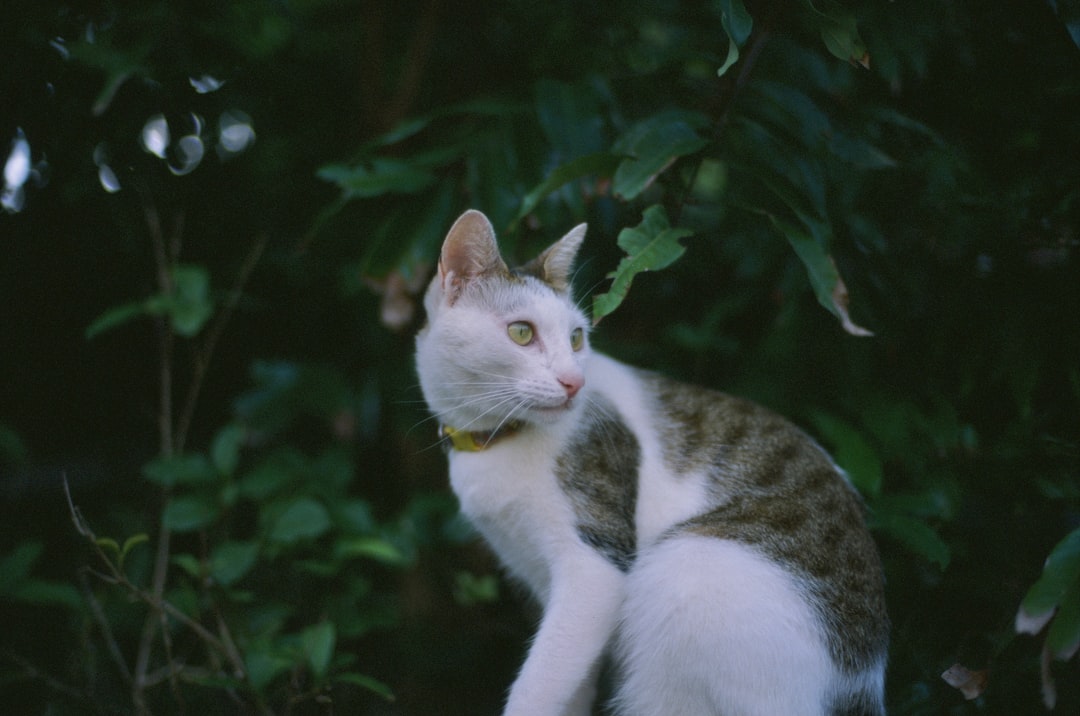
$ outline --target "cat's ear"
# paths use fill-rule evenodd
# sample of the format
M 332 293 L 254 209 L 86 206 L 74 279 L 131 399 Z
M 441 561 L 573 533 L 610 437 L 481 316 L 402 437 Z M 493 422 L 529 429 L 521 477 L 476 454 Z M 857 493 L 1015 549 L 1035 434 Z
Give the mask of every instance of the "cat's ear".
M 559 240 L 526 265 L 523 270 L 538 277 L 557 291 L 566 293 L 569 289 L 573 265 L 586 233 L 587 224 L 581 224 L 575 227 Z
M 491 273 L 507 273 L 508 269 L 501 257 L 491 223 L 483 213 L 475 210 L 468 210 L 455 221 L 444 240 L 439 262 L 439 271 L 443 290 L 452 304 L 463 287 L 471 279 Z

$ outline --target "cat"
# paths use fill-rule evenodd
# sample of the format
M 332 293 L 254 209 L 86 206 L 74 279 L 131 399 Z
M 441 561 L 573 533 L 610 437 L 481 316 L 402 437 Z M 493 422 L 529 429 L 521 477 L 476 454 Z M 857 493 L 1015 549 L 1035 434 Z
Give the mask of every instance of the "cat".
M 860 498 L 825 452 L 791 423 L 755 404 L 628 366 L 589 349 L 589 321 L 571 298 L 571 271 L 587 227 L 581 224 L 521 268 L 512 269 L 502 260 L 491 223 L 482 213 L 470 209 L 455 222 L 446 236 L 436 272 L 423 298 L 428 319 L 416 337 L 416 365 L 424 396 L 448 448 L 450 481 L 464 512 L 513 576 L 525 584 L 543 607 L 543 617 L 504 708 L 507 716 L 579 716 L 591 713 L 603 660 L 613 663 L 612 711 L 623 716 L 876 716 L 884 713 L 883 696 L 889 625 L 878 553 L 865 525 Z

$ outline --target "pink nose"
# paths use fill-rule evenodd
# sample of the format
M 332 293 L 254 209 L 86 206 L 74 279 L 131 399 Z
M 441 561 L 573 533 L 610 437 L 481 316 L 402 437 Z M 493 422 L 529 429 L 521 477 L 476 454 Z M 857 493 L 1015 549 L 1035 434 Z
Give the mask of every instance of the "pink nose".
M 580 390 L 584 384 L 584 376 L 580 374 L 571 374 L 559 376 L 559 382 L 564 388 L 568 398 L 573 398 Z

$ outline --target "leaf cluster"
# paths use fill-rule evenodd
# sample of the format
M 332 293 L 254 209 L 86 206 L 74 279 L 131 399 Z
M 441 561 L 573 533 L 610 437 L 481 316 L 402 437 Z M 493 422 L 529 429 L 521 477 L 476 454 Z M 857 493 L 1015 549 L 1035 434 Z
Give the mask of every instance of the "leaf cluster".
M 238 2 L 223 4 L 118 1 L 84 9 L 18 2 L 0 32 L 6 55 L 0 135 L 25 139 L 31 151 L 22 209 L 0 215 L 0 320 L 12 360 L 0 388 L 0 530 L 0 605 L 7 623 L 48 622 L 38 634 L 16 627 L 0 646 L 0 677 L 16 708 L 49 712 L 497 713 L 532 624 L 456 512 L 410 366 L 420 298 L 447 227 L 465 207 L 491 216 L 509 261 L 526 259 L 580 220 L 590 225 L 576 284 L 591 302 L 598 347 L 632 362 L 755 399 L 793 417 L 829 450 L 862 495 L 884 558 L 894 632 L 889 677 L 890 714 L 1076 712 L 1077 536 L 1080 397 L 1078 242 L 1080 207 L 1077 16 L 1064 4 L 1019 3 L 721 0 L 467 3 Z M 227 152 L 229 122 L 239 122 L 250 143 Z M 71 485 L 70 510 L 58 486 L 63 474 Z

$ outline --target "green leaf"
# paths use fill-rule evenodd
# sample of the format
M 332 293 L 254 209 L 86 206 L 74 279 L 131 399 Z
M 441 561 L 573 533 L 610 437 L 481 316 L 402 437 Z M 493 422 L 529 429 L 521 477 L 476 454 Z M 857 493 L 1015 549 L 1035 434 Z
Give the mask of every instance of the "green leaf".
M 601 92 L 597 87 L 587 82 L 567 83 L 542 78 L 536 83 L 534 91 L 537 120 L 548 141 L 563 159 L 573 159 L 597 152 L 605 146 L 603 127 L 604 112 L 601 107 Z
M 776 229 L 787 239 L 806 269 L 813 289 L 818 302 L 837 317 L 845 331 L 852 335 L 861 337 L 872 336 L 872 332 L 854 323 L 848 313 L 848 292 L 832 257 L 817 239 L 804 229 L 770 214 L 768 217 Z
M 126 538 L 120 551 L 120 556 L 124 557 L 135 547 L 141 544 L 148 543 L 150 537 L 145 533 L 139 533 Z
M 358 151 L 358 156 L 368 156 L 378 149 L 396 144 L 420 134 L 438 120 L 448 117 L 458 117 L 462 115 L 472 115 L 493 117 L 510 116 L 525 112 L 528 106 L 517 101 L 487 97 L 439 107 L 427 114 L 403 120 L 397 125 L 384 134 L 364 144 Z
M 239 479 L 240 494 L 247 499 L 261 501 L 281 492 L 292 483 L 300 481 L 307 473 L 307 459 L 299 451 L 289 448 L 284 448 L 273 453 Z
M 193 337 L 198 333 L 213 314 L 213 304 L 210 294 L 210 279 L 208 271 L 204 267 L 191 265 L 177 265 L 172 272 L 174 287 L 172 295 L 167 297 L 166 312 L 175 331 L 184 337 Z
M 44 550 L 44 545 L 37 541 L 22 542 L 9 554 L 0 559 L 0 594 L 4 591 L 6 586 L 15 584 L 26 578 L 33 566 L 40 557 Z
M 435 114 L 404 119 L 384 134 L 375 139 L 371 144 L 369 148 L 383 147 L 393 145 L 410 138 L 418 134 L 428 127 L 435 118 Z
M 1073 0 L 1066 0 L 1063 2 L 1052 2 L 1050 5 L 1065 27 L 1076 47 L 1080 49 L 1080 4 Z
M 337 501 L 332 506 L 335 522 L 342 529 L 350 533 L 371 533 L 376 530 L 377 524 L 373 514 L 371 505 L 368 501 L 361 499 L 350 499 L 343 501 Z
M 821 29 L 821 37 L 828 50 L 837 58 L 869 68 L 869 57 L 866 46 L 859 34 L 854 16 L 848 15 L 841 15 L 823 23 Z
M 170 561 L 181 569 L 190 576 L 196 579 L 203 579 L 203 566 L 200 560 L 193 555 L 188 553 L 181 553 L 173 556 Z
M 293 500 L 280 515 L 274 523 L 269 534 L 269 539 L 276 542 L 287 544 L 295 543 L 300 540 L 318 537 L 331 527 L 331 522 L 329 514 L 325 507 L 314 499 L 305 497 Z
M 619 155 L 606 152 L 600 152 L 583 156 L 560 166 L 548 174 L 547 178 L 531 191 L 523 198 L 521 207 L 515 220 L 515 224 L 536 209 L 543 199 L 556 190 L 573 181 L 591 175 L 610 176 L 616 169 L 624 158 Z
M 723 76 L 738 60 L 740 56 L 738 45 L 729 33 L 728 38 L 728 50 L 724 61 L 717 71 L 717 76 Z
M 124 562 L 131 550 L 138 546 L 149 542 L 149 536 L 145 533 L 139 533 L 129 537 L 124 541 L 123 545 L 118 551 L 118 566 L 122 571 Z
M 15 431 L 0 423 L 0 463 L 6 463 L 11 466 L 25 466 L 29 460 L 29 453 L 24 442 Z
M 437 254 L 448 225 L 456 218 L 455 210 L 459 208 L 457 190 L 453 182 L 441 182 L 435 190 L 404 203 L 396 204 L 365 237 L 363 254 L 359 261 L 341 266 L 342 285 L 347 294 L 371 293 L 370 278 L 387 277 L 395 272 L 408 283 L 417 279 L 417 272 L 426 272 L 425 268 L 432 256 Z
M 615 194 L 627 200 L 635 198 L 651 185 L 658 175 L 680 157 L 695 153 L 707 145 L 708 141 L 702 138 L 687 120 L 685 113 L 661 113 L 640 122 L 632 127 L 614 144 L 613 149 L 616 153 L 629 155 L 620 162 L 614 174 L 613 187 Z
M 106 112 L 120 87 L 129 79 L 149 75 L 146 62 L 153 43 L 148 39 L 142 41 L 137 44 L 118 46 L 109 41 L 103 32 L 98 38 L 85 40 L 75 43 L 70 47 L 71 57 L 76 62 L 101 70 L 104 75 L 104 85 L 96 97 L 92 106 L 93 116 L 100 116 Z
M 164 487 L 171 487 L 179 485 L 201 485 L 215 483 L 221 479 L 221 475 L 203 454 L 179 454 L 171 456 L 159 457 L 144 466 L 142 475 L 148 480 Z
M 304 630 L 300 636 L 301 647 L 305 658 L 317 680 L 325 677 L 329 668 L 336 640 L 336 631 L 333 622 L 325 621 Z
M 339 540 L 335 547 L 335 557 L 342 559 L 348 559 L 361 557 L 370 558 L 389 565 L 401 565 L 408 562 L 407 556 L 395 545 L 383 539 L 374 537 L 352 537 Z
M 865 140 L 851 136 L 839 131 L 832 131 L 829 140 L 829 151 L 834 156 L 848 162 L 857 168 L 870 170 L 892 168 L 898 165 L 897 161 L 890 156 L 884 151 Z
M 333 680 L 339 683 L 349 684 L 361 687 L 373 692 L 390 702 L 395 701 L 396 698 L 392 690 L 385 684 L 369 676 L 353 672 L 347 672 L 335 676 Z
M 805 4 L 814 11 L 821 37 L 826 47 L 831 54 L 841 60 L 869 67 L 869 57 L 866 46 L 859 33 L 855 17 L 838 3 L 831 0 L 819 0 L 816 4 L 808 0 L 804 0 Z
M 348 450 L 335 447 L 326 450 L 318 455 L 310 464 L 310 472 L 315 481 L 326 489 L 322 494 L 342 494 L 354 475 L 354 467 L 352 458 Z
M 320 578 L 332 579 L 340 575 L 341 570 L 341 566 L 339 562 L 327 559 L 322 560 L 306 559 L 304 560 L 296 560 L 294 564 L 298 570 L 302 571 Z
M 811 155 L 821 152 L 826 146 L 827 141 L 838 132 L 829 114 L 804 91 L 785 83 L 773 81 L 763 81 L 752 84 L 751 95 L 754 100 L 747 108 L 754 120 L 743 120 L 748 122 L 756 120 L 777 146 L 790 147 L 799 155 Z M 786 157 L 770 157 L 777 162 L 772 167 L 779 173 L 793 174 L 790 170 L 784 171 Z
M 293 667 L 293 660 L 272 650 L 268 645 L 261 645 L 248 649 L 244 660 L 249 681 L 253 689 L 259 692 L 263 691 L 276 677 L 289 669 Z
M 210 292 L 210 280 L 208 271 L 201 266 L 179 265 L 172 269 L 173 290 L 171 294 L 159 294 L 144 300 L 125 304 L 107 310 L 92 322 L 85 331 L 85 338 L 91 339 L 104 332 L 124 324 L 138 317 L 163 315 L 168 317 L 171 325 L 177 334 L 191 338 L 198 333 L 213 314 L 214 307 Z
M 259 546 L 257 542 L 249 541 L 227 541 L 217 546 L 213 551 L 209 560 L 209 569 L 211 577 L 220 584 L 224 586 L 229 586 L 236 582 L 250 572 L 257 562 L 259 551 Z
M 233 475 L 239 463 L 240 451 L 247 434 L 246 428 L 239 424 L 233 423 L 222 428 L 215 437 L 211 449 L 211 458 L 214 466 L 222 475 Z
M 1028 591 L 1021 604 L 1022 608 L 1030 617 L 1037 618 L 1051 611 L 1058 606 L 1080 578 L 1080 528 L 1068 535 L 1054 547 L 1047 559 L 1041 576 Z
M 623 229 L 618 236 L 618 245 L 627 252 L 627 256 L 622 259 L 614 272 L 607 275 L 614 280 L 608 292 L 593 297 L 593 318 L 594 324 L 614 311 L 626 297 L 634 277 L 643 271 L 658 270 L 669 266 L 686 252 L 679 240 L 693 234 L 691 230 L 671 227 L 664 209 L 657 204 L 646 209 L 641 223 L 637 227 Z
M 498 580 L 495 575 L 489 574 L 477 576 L 467 571 L 460 571 L 455 574 L 454 600 L 459 604 L 465 606 L 488 603 L 492 603 L 498 600 L 499 594 Z
M 28 579 L 17 586 L 12 596 L 17 600 L 30 604 L 41 606 L 63 607 L 79 611 L 83 606 L 82 596 L 73 585 L 59 582 L 37 579 Z
M 742 0 L 719 0 L 718 4 L 721 11 L 721 23 L 728 36 L 740 47 L 746 42 L 753 28 L 753 19 L 747 11 Z
M 409 161 L 401 159 L 376 157 L 365 163 L 351 167 L 343 165 L 328 165 L 318 169 L 317 176 L 322 179 L 337 184 L 348 198 L 369 198 L 386 194 L 415 194 L 431 185 L 435 180 L 435 176 L 432 172 Z
M 1064 596 L 1047 634 L 1046 646 L 1056 658 L 1064 660 L 1070 659 L 1077 651 L 1080 641 L 1080 579 L 1077 579 L 1071 586 Z
M 738 60 L 740 55 L 739 50 L 747 40 L 753 28 L 753 19 L 746 10 L 742 0 L 720 0 L 719 4 L 721 11 L 721 23 L 728 40 L 728 51 L 726 59 L 717 72 L 718 76 L 723 76 L 730 67 Z
M 98 537 L 94 539 L 95 546 L 96 545 L 104 551 L 110 552 L 113 556 L 118 557 L 120 552 L 120 545 L 115 539 L 107 537 Z
M 19 544 L 11 553 L 0 558 L 0 602 L 8 599 L 41 606 L 60 606 L 79 610 L 82 606 L 82 599 L 79 593 L 72 585 L 29 577 L 31 569 L 40 558 L 44 550 L 44 545 L 36 540 Z
M 837 463 L 847 474 L 854 486 L 865 495 L 872 497 L 880 494 L 883 475 L 882 462 L 875 449 L 857 429 L 845 421 L 830 414 L 816 411 L 810 415 L 810 419 L 821 436 L 833 449 L 833 454 Z
M 870 528 L 884 533 L 899 541 L 915 554 L 937 565 L 942 571 L 948 566 L 951 556 L 951 551 L 948 545 L 926 524 L 909 516 L 895 513 L 874 511 L 869 521 Z
M 178 532 L 193 531 L 208 526 L 220 515 L 220 509 L 215 500 L 207 496 L 199 495 L 192 495 L 174 498 L 167 504 L 163 513 L 163 522 L 167 529 Z
M 100 334 L 143 316 L 151 315 L 152 311 L 148 301 L 139 301 L 121 305 L 107 310 L 92 322 L 85 330 L 85 338 L 89 340 L 95 338 Z

